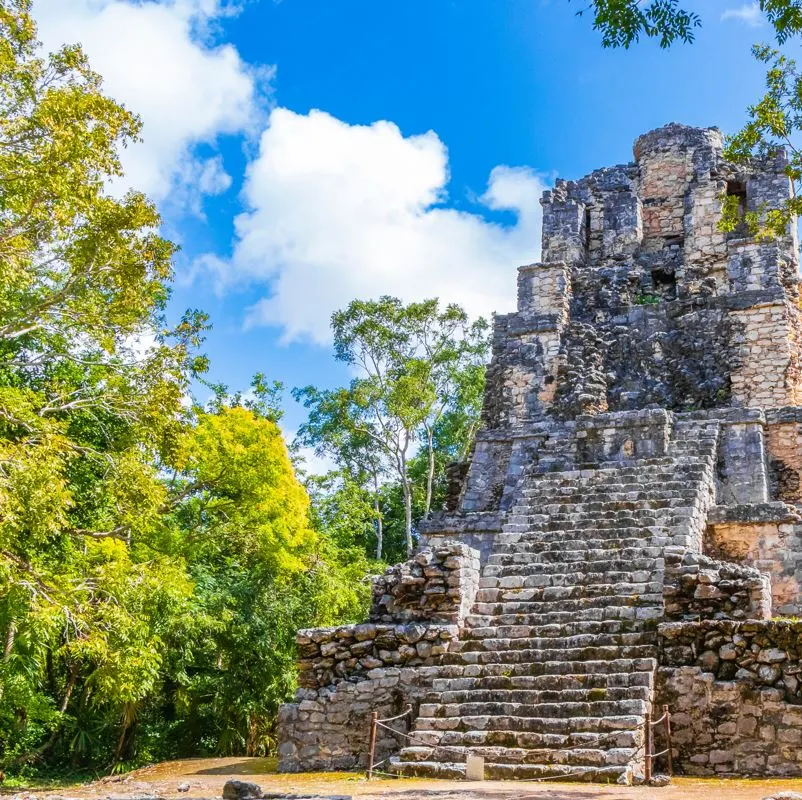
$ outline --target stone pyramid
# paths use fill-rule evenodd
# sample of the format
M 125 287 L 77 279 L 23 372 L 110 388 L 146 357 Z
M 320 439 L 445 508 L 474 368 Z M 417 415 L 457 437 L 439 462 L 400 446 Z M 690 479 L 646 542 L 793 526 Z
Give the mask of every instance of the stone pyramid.
M 282 708 L 279 730 L 282 771 L 365 767 L 372 711 L 385 718 L 411 711 L 378 731 L 377 752 L 381 770 L 410 775 L 463 777 L 469 755 L 482 756 L 488 778 L 632 781 L 643 775 L 646 715 L 667 704 L 672 708 L 674 764 L 690 774 L 802 774 L 802 624 L 790 618 L 802 613 L 802 487 L 802 389 L 798 243 L 794 225 L 778 240 L 753 239 L 746 226 L 725 234 L 718 226 L 724 196 L 734 197 L 742 213 L 780 208 L 791 192 L 784 152 L 745 167 L 725 161 L 721 132 L 672 124 L 639 137 L 633 163 L 599 170 L 576 182 L 559 180 L 543 197 L 543 262 L 518 268 L 518 312 L 495 317 L 492 361 L 488 371 L 482 427 L 468 462 L 450 466 L 448 506 L 420 527 L 421 551 L 409 562 L 391 568 L 375 585 L 371 620 L 360 625 L 301 631 L 298 636 L 300 678 L 297 702 Z

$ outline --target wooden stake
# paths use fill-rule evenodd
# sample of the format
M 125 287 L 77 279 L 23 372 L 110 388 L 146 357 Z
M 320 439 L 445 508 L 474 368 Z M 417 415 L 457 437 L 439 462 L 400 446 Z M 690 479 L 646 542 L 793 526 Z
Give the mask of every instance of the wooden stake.
M 667 754 L 667 769 L 668 775 L 673 777 L 673 759 L 671 733 L 670 714 L 668 705 L 663 705 L 664 719 L 664 724 Z
M 651 723 L 652 717 L 650 711 L 645 714 L 645 740 L 644 744 L 645 748 L 644 779 L 647 784 L 651 781 L 652 775 L 652 755 L 653 751 L 652 742 L 652 727 Z
M 371 716 L 371 724 L 369 740 L 369 755 L 367 775 L 367 781 L 372 779 L 375 757 L 375 753 L 377 733 L 377 729 L 378 713 L 374 711 Z

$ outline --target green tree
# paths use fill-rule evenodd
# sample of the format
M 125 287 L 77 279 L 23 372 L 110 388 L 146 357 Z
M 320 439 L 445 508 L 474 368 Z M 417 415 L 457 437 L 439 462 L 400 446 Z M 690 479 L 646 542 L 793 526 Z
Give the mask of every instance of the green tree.
M 118 200 L 105 193 L 109 180 L 121 174 L 118 151 L 136 137 L 140 123 L 132 114 L 102 94 L 100 78 L 90 70 L 79 47 L 66 47 L 46 58 L 40 56 L 28 0 L 7 0 L 0 5 L 0 541 L 0 634 L 4 643 L 0 719 L 5 720 L 0 747 L 16 758 L 44 757 L 61 742 L 78 706 L 122 720 L 153 687 L 161 664 L 164 629 L 183 613 L 189 589 L 180 567 L 157 557 L 143 561 L 134 554 L 132 543 L 156 529 L 167 496 L 157 465 L 176 437 L 182 397 L 192 373 L 205 365 L 192 355 L 206 321 L 192 312 L 172 332 L 165 329 L 162 316 L 174 247 L 158 235 L 159 215 L 141 194 L 133 192 Z M 153 339 L 153 345 L 140 351 L 141 341 Z M 172 609 L 165 619 L 155 609 Z M 51 703 L 41 696 L 46 685 Z
M 467 395 L 464 390 L 472 381 L 483 380 L 484 364 L 488 349 L 487 326 L 483 319 L 471 324 L 463 310 L 452 304 L 441 310 L 436 299 L 405 305 L 397 298 L 383 297 L 376 301 L 355 301 L 332 317 L 335 357 L 356 369 L 357 375 L 346 388 L 324 392 L 309 386 L 294 393 L 310 410 L 309 420 L 301 429 L 302 441 L 331 455 L 359 482 L 359 469 L 372 476 L 376 510 L 379 514 L 379 478 L 390 473 L 399 483 L 403 500 L 404 532 L 407 554 L 413 553 L 413 484 L 409 467 L 419 446 L 426 454 L 423 516 L 430 512 L 436 468 L 435 439 L 437 429 Z M 459 413 L 470 414 L 476 409 L 462 405 Z
M 189 752 L 198 752 L 205 737 L 216 752 L 262 754 L 271 747 L 276 713 L 295 687 L 294 640 L 296 628 L 354 617 L 363 612 L 367 587 L 360 582 L 366 571 L 364 557 L 347 559 L 334 543 L 320 539 L 309 518 L 309 498 L 295 476 L 281 432 L 274 421 L 238 403 L 237 395 L 225 402 L 220 396 L 214 414 L 196 408 L 197 418 L 176 449 L 168 485 L 171 511 L 165 518 L 158 546 L 175 560 L 183 560 L 194 585 L 200 631 L 188 642 L 179 631 L 180 646 L 190 651 L 183 670 L 176 668 L 170 679 L 186 710 L 179 735 Z
M 629 47 L 640 40 L 641 36 L 658 39 L 662 48 L 668 47 L 676 41 L 690 42 L 694 41 L 694 30 L 702 24 L 699 15 L 681 8 L 677 0 L 591 0 L 590 5 L 585 5 L 577 12 L 579 16 L 588 13 L 592 16 L 594 28 L 602 33 L 602 42 L 605 47 Z
M 297 446 L 311 447 L 317 455 L 331 458 L 338 466 L 337 474 L 325 482 L 331 488 L 351 494 L 351 486 L 370 493 L 372 508 L 368 515 L 375 530 L 375 558 L 382 560 L 384 550 L 383 517 L 381 506 L 381 484 L 391 469 L 387 449 L 377 446 L 375 438 L 371 435 L 368 422 L 363 419 L 364 409 L 354 403 L 349 389 L 324 390 L 311 386 L 293 389 L 293 397 L 309 410 L 307 421 L 299 427 L 296 437 Z M 343 481 L 339 487 L 338 479 Z
M 17 770 L 56 764 L 105 768 L 169 756 L 213 752 L 264 752 L 270 745 L 277 707 L 294 688 L 293 641 L 296 628 L 361 616 L 368 592 L 364 554 L 315 529 L 305 490 L 296 477 L 278 427 L 280 387 L 258 374 L 249 393 L 230 395 L 219 386 L 208 408 L 184 408 L 191 381 L 206 371 L 206 358 L 197 355 L 207 323 L 204 314 L 192 310 L 171 330 L 164 319 L 174 246 L 158 234 L 160 219 L 154 207 L 138 192 L 115 198 L 106 189 L 121 174 L 119 150 L 137 139 L 139 120 L 108 97 L 77 46 L 41 56 L 28 0 L 0 0 L 0 766 Z

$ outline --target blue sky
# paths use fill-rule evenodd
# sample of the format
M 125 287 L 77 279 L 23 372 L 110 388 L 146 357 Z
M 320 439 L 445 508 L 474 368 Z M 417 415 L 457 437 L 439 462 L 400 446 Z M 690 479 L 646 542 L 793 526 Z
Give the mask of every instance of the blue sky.
M 762 86 L 762 74 L 749 55 L 750 44 L 769 39 L 770 30 L 749 3 L 688 0 L 705 18 L 695 44 L 665 51 L 648 41 L 628 51 L 603 50 L 589 19 L 575 16 L 583 0 L 249 0 L 232 5 L 221 0 L 35 0 L 43 41 L 51 48 L 66 40 L 82 42 L 111 93 L 143 116 L 145 141 L 126 155 L 130 183 L 147 190 L 163 210 L 166 232 L 182 245 L 170 313 L 175 319 L 186 306 L 207 309 L 214 325 L 207 344 L 214 379 L 242 389 L 257 370 L 291 386 L 334 383 L 348 376 L 332 359 L 325 332 L 329 313 L 352 297 L 391 293 L 410 299 L 433 295 L 465 304 L 473 314 L 511 310 L 517 266 L 539 257 L 539 193 L 556 175 L 574 179 L 595 168 L 629 160 L 636 135 L 671 121 L 736 130 Z M 286 429 L 291 432 L 303 419 L 303 411 L 287 398 Z

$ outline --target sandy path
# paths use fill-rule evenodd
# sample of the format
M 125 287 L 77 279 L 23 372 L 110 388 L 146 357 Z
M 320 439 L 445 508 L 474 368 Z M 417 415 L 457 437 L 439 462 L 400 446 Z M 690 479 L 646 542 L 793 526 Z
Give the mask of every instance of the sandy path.
M 148 794 L 157 794 L 166 797 L 192 798 L 220 796 L 224 784 L 230 777 L 256 782 L 268 793 L 342 795 L 373 800 L 388 798 L 399 800 L 757 800 L 782 790 L 802 792 L 802 779 L 760 781 L 675 779 L 673 785 L 665 788 L 603 786 L 549 782 L 467 782 L 408 779 L 375 780 L 369 783 L 362 776 L 348 773 L 321 773 L 297 775 L 277 775 L 273 770 L 274 762 L 267 759 L 245 758 L 215 758 L 167 762 L 141 769 L 121 779 L 108 779 L 58 791 L 63 796 L 91 799 L 112 797 L 116 800 Z M 191 785 L 188 794 L 178 794 L 177 788 L 182 782 Z

